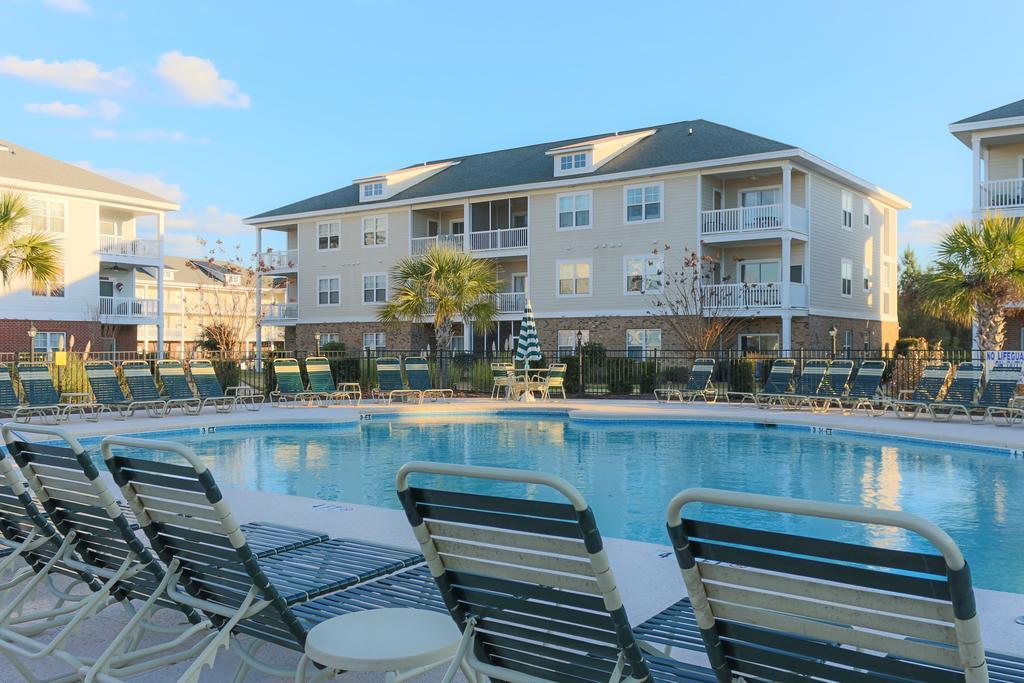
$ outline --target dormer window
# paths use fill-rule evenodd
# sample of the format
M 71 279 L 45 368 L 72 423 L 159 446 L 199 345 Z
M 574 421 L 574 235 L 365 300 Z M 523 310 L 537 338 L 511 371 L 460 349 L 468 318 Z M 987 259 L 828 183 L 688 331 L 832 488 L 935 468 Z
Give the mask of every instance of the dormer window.
M 559 157 L 559 166 L 561 171 L 569 171 L 588 167 L 588 154 L 584 152 L 579 153 L 569 154 L 563 155 Z
M 384 192 L 384 183 L 381 181 L 363 184 L 362 189 L 362 193 L 363 199 L 370 199 L 376 197 L 382 196 Z

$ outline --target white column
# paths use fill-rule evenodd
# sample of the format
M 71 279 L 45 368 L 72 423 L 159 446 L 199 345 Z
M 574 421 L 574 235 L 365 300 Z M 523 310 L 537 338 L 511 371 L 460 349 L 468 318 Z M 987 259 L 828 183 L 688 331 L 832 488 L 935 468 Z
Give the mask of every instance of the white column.
M 157 214 L 157 227 L 159 263 L 157 274 L 157 359 L 164 359 L 164 250 L 165 214 L 161 212 Z
M 791 265 L 791 245 L 792 239 L 789 235 L 782 238 L 780 284 L 781 288 L 781 305 L 784 310 L 789 309 L 791 305 L 790 269 Z
M 256 318 L 255 335 L 255 347 L 256 368 L 257 372 L 262 372 L 262 322 L 261 318 L 262 304 L 262 267 L 259 261 L 262 256 L 262 229 L 257 226 L 257 270 L 255 280 L 256 287 L 255 298 L 255 314 Z
M 464 339 L 463 347 L 465 351 L 472 351 L 473 337 L 473 322 L 464 322 L 464 331 L 463 335 Z
M 702 179 L 702 175 L 698 173 L 696 180 L 696 216 L 697 254 L 699 259 L 702 259 L 702 212 L 703 208 L 702 201 L 703 184 Z
M 791 355 L 792 347 L 792 312 L 784 310 L 781 316 L 781 349 L 786 356 Z
M 470 246 L 472 228 L 471 219 L 471 205 L 468 200 L 464 202 L 463 209 L 464 209 L 463 230 L 463 237 L 464 251 L 471 251 L 471 244 Z
M 972 136 L 972 174 L 973 190 L 972 194 L 973 202 L 973 210 L 976 216 L 981 214 L 981 138 L 976 134 Z
M 787 161 L 782 164 L 782 198 L 783 206 L 782 223 L 784 228 L 792 228 L 791 216 L 792 200 L 792 170 L 790 162 Z

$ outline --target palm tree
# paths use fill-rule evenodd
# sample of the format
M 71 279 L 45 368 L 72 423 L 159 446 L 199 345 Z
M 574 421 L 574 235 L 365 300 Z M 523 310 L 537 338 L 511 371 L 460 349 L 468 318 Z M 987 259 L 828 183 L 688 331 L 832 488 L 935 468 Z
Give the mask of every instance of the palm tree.
M 476 258 L 469 254 L 447 246 L 434 245 L 421 255 L 406 257 L 396 263 L 391 273 L 392 294 L 389 300 L 379 308 L 377 318 L 381 323 L 416 322 L 427 318 L 431 318 L 438 350 L 448 349 L 453 336 L 455 318 L 459 317 L 481 328 L 489 327 L 497 313 L 495 298 L 497 283 L 494 266 L 490 261 Z M 442 355 L 441 378 L 447 378 L 446 357 Z
M 976 323 L 977 339 L 981 350 L 999 350 L 1003 346 L 1005 334 L 1005 309 L 1024 295 L 1024 219 L 990 216 L 976 223 L 960 222 L 939 243 L 935 264 L 923 277 L 921 291 L 924 307 L 932 313 L 963 324 Z
M 50 283 L 58 279 L 61 272 L 61 250 L 57 241 L 42 231 L 25 231 L 31 212 L 28 202 L 22 194 L 11 191 L 2 191 L 0 195 L 0 279 L 5 287 L 17 276 L 27 276 L 36 282 Z

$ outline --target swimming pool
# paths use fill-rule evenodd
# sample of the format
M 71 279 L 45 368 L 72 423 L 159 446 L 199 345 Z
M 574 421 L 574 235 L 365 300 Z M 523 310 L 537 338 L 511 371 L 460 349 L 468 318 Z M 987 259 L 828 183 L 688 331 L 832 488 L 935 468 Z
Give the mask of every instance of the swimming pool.
M 667 544 L 663 515 L 669 499 L 684 487 L 703 486 L 907 510 L 936 522 L 956 539 L 972 567 L 976 586 L 1024 594 L 1024 562 L 1019 561 L 1024 542 L 1024 462 L 996 452 L 877 437 L 815 433 L 809 430 L 738 423 L 582 423 L 555 416 L 435 416 L 375 418 L 355 426 L 297 425 L 220 428 L 211 435 L 191 430 L 174 433 L 173 440 L 189 444 L 208 463 L 221 485 L 398 509 L 393 480 L 400 464 L 412 459 L 524 468 L 555 473 L 577 486 L 589 500 L 604 535 Z M 923 549 L 913 536 L 896 529 L 865 528 L 816 520 L 768 517 L 752 512 L 732 512 L 729 521 L 899 549 Z M 481 481 L 474 492 L 523 494 L 522 486 Z M 708 510 L 701 515 L 722 520 L 720 510 Z

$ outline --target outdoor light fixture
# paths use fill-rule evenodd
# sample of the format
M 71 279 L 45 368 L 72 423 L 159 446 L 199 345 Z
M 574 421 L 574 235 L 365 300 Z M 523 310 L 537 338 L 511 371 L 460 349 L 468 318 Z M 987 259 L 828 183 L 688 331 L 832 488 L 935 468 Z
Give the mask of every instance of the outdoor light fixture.
M 838 328 L 834 323 L 828 332 L 831 338 L 831 342 L 832 346 L 831 352 L 834 359 L 836 353 L 836 348 Z
M 27 334 L 30 339 L 30 361 L 34 361 L 34 341 L 38 333 L 37 328 L 32 324 L 27 332 Z
M 314 332 L 314 335 L 316 354 L 319 355 L 320 351 L 321 332 L 317 331 L 318 332 Z

